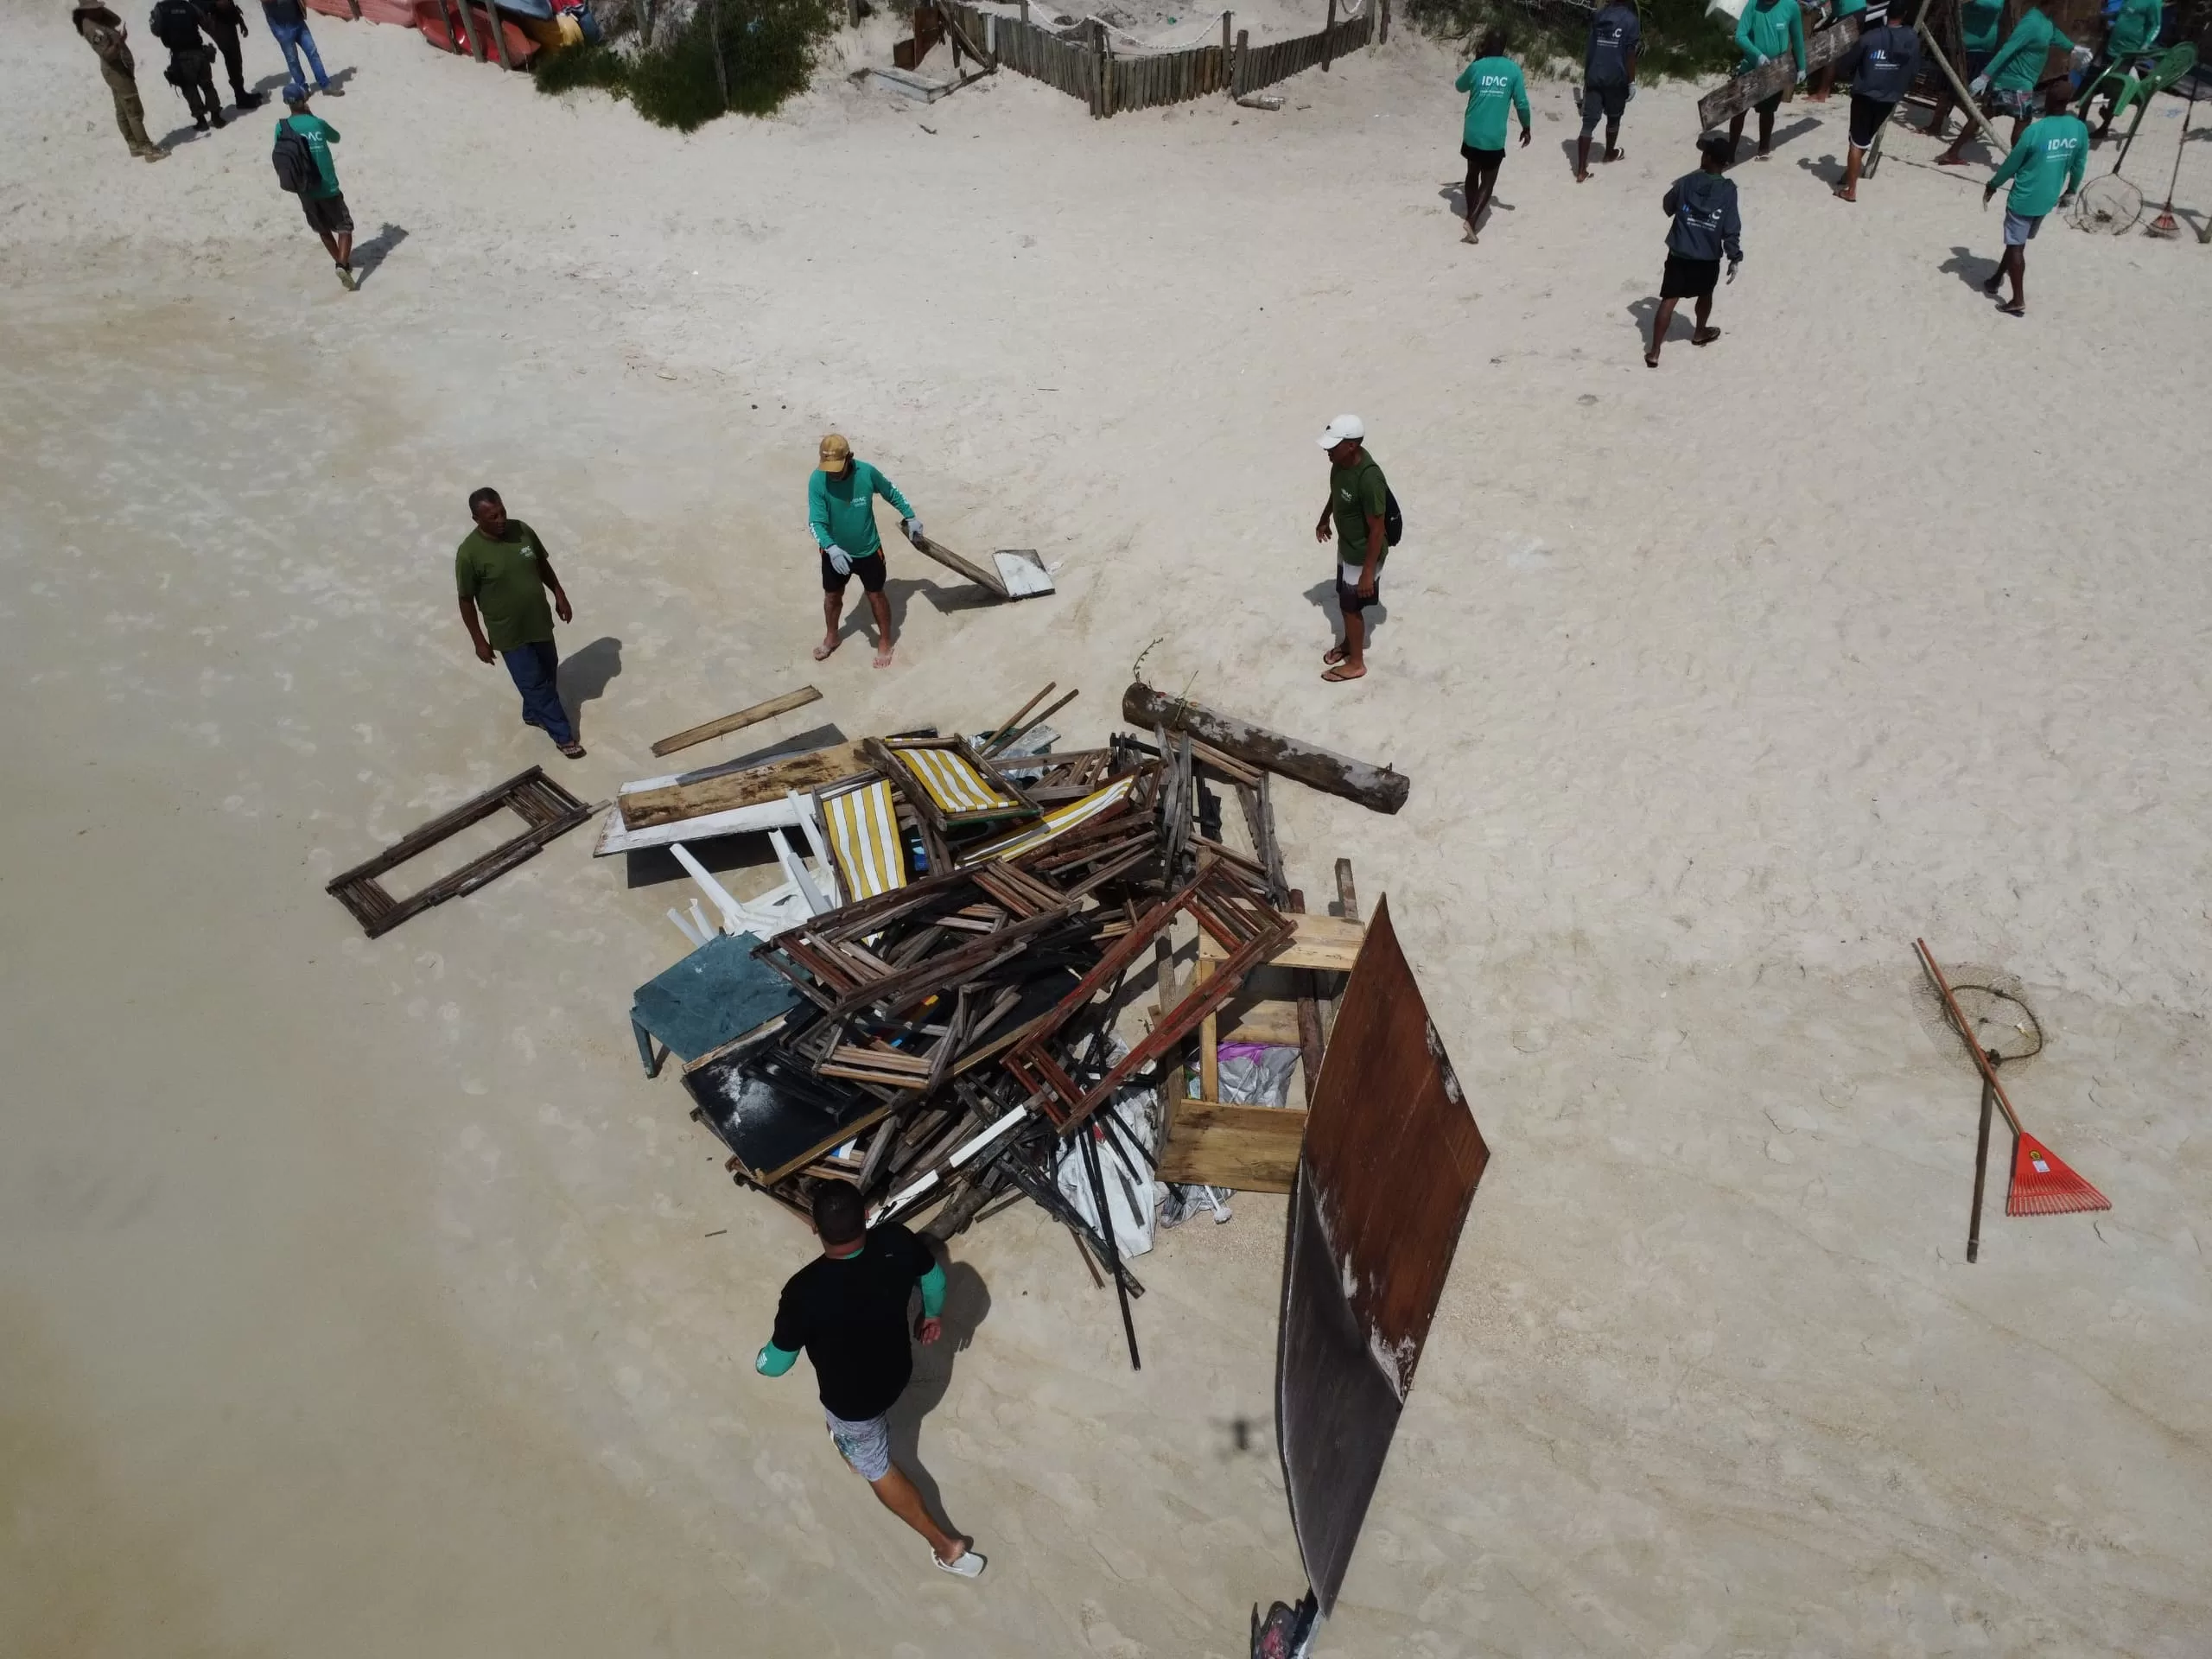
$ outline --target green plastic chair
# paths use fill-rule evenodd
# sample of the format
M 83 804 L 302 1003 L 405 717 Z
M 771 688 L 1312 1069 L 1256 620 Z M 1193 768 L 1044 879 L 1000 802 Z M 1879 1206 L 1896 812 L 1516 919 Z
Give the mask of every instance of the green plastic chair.
M 2156 94 L 2171 87 L 2196 67 L 2198 50 L 2194 43 L 2185 42 L 2171 48 L 2159 56 L 2146 76 L 2127 73 L 2113 101 L 2113 120 L 2116 121 L 2132 108 L 2135 114 L 2120 148 L 2113 171 L 2117 174 Z M 2086 111 L 2094 86 L 2082 94 L 2078 105 Z M 2113 72 L 2109 67 L 2099 83 L 2109 79 Z

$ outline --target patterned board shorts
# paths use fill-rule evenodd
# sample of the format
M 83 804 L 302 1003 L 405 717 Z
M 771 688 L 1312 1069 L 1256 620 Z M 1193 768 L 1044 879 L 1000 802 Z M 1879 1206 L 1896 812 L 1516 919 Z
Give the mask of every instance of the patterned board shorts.
M 825 1409 L 824 1414 L 831 1438 L 842 1457 L 865 1479 L 872 1484 L 883 1478 L 892 1466 L 887 1417 L 880 1416 L 860 1421 L 852 1421 L 837 1417 Z
M 2017 118 L 2029 118 L 2041 107 L 2042 99 L 2033 87 L 1993 89 L 1987 94 L 1988 106 L 1996 111 Z

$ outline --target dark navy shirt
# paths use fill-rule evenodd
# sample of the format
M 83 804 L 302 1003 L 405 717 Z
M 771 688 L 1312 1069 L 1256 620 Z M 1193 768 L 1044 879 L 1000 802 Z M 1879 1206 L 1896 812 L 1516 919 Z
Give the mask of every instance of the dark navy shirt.
M 1838 73 L 1849 75 L 1853 94 L 1878 102 L 1893 104 L 1901 100 L 1908 92 L 1919 67 L 1922 48 L 1915 29 L 1892 23 L 1865 31 L 1838 62 Z
M 1726 177 L 1700 170 L 1679 179 L 1667 192 L 1662 207 L 1674 218 L 1666 243 L 1670 252 L 1686 258 L 1718 262 L 1725 251 L 1730 260 L 1742 259 L 1737 185 Z
M 1630 84 L 1629 61 L 1640 43 L 1640 23 L 1634 8 L 1618 0 L 1599 10 L 1592 21 L 1586 58 L 1585 82 L 1588 86 L 1616 89 Z

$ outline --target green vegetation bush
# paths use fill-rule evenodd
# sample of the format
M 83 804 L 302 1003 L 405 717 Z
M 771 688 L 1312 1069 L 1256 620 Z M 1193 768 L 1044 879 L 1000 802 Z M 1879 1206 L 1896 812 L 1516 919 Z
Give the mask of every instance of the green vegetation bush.
M 766 117 L 807 86 L 820 47 L 835 26 L 829 0 L 702 0 L 678 31 L 649 48 L 629 54 L 607 46 L 575 48 L 541 59 L 535 75 L 539 89 L 550 94 L 594 86 L 626 99 L 648 120 L 688 132 L 727 112 Z
M 1510 54 L 1532 71 L 1553 61 L 1582 64 L 1592 10 L 1559 0 L 1408 0 L 1408 15 L 1417 26 L 1440 38 L 1471 44 L 1484 29 L 1494 25 L 1506 31 Z M 1668 77 L 1705 78 L 1731 71 L 1738 59 L 1729 29 L 1706 13 L 1706 0 L 1638 0 L 1643 40 L 1638 78 Z

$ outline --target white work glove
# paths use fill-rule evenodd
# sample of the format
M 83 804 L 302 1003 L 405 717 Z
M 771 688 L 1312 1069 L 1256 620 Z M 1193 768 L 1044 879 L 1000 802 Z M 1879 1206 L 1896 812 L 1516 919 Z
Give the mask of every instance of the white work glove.
M 849 575 L 851 569 L 850 556 L 841 548 L 832 545 L 822 550 L 829 560 L 833 569 L 841 576 Z
M 1976 76 L 1969 84 L 1967 90 L 1972 96 L 1978 99 L 1986 93 L 1988 85 L 1988 79 L 1986 74 Z
M 1751 56 L 1751 67 L 1755 70 L 1764 67 L 1770 60 L 1766 54 L 1753 53 Z
M 918 518 L 910 518 L 902 521 L 904 530 L 910 542 L 918 543 L 924 538 L 924 526 Z

